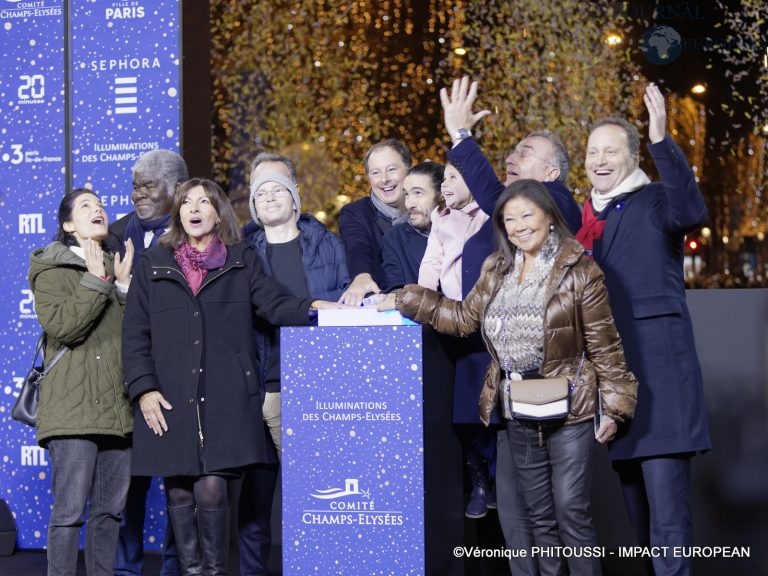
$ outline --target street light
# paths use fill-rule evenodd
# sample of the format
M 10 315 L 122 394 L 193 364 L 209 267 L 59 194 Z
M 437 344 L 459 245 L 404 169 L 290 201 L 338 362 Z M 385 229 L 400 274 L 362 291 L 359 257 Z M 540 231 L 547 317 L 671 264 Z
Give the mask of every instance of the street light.
M 707 89 L 705 84 L 701 83 L 696 83 L 691 89 L 691 93 L 698 95 L 704 94 L 705 93 Z

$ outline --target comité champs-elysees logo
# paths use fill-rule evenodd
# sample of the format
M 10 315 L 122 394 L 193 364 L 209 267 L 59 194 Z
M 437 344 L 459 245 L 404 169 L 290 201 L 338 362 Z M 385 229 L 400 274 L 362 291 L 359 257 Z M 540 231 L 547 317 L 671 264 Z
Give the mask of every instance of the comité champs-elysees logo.
M 318 507 L 303 510 L 302 519 L 303 524 L 320 525 L 399 526 L 403 525 L 403 514 L 401 510 L 381 510 L 377 508 L 370 490 L 360 490 L 359 480 L 355 478 L 347 478 L 345 482 L 344 488 L 336 487 L 316 490 L 308 495 L 317 501 Z

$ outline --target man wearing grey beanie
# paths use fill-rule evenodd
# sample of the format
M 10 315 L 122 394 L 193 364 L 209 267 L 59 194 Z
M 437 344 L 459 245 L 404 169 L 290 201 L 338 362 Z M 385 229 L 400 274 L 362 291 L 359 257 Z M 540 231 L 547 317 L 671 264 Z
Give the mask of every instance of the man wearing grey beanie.
M 301 202 L 295 178 L 295 167 L 290 159 L 276 154 L 262 152 L 252 164 L 249 206 L 255 229 L 246 239 L 255 248 L 266 273 L 282 284 L 294 295 L 315 296 L 319 299 L 337 301 L 350 281 L 346 260 L 346 249 L 341 238 L 327 229 L 320 221 L 310 214 L 301 214 Z M 238 525 L 239 531 L 240 573 L 244 575 L 266 574 L 266 559 L 269 552 L 271 502 L 277 473 L 270 479 L 270 470 L 262 468 L 246 469 L 241 490 Z M 279 329 L 257 319 L 255 337 L 264 391 L 263 413 L 279 458 L 281 454 L 280 366 Z

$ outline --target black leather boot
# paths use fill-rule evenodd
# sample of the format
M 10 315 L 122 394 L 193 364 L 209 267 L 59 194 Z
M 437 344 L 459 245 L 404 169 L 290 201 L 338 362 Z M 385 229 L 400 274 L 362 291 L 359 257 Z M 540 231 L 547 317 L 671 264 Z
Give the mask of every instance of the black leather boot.
M 469 501 L 465 510 L 465 516 L 469 518 L 476 519 L 486 517 L 488 508 L 489 487 L 486 462 L 480 459 L 471 457 L 467 459 L 467 466 L 469 471 L 473 489 Z
M 168 516 L 173 528 L 180 567 L 184 576 L 203 576 L 202 559 L 198 534 L 198 526 L 195 513 L 195 506 L 191 504 L 182 506 L 168 506 Z
M 203 576 L 226 576 L 228 572 L 229 546 L 229 507 L 209 510 L 197 509 L 197 515 L 198 527 L 202 552 Z

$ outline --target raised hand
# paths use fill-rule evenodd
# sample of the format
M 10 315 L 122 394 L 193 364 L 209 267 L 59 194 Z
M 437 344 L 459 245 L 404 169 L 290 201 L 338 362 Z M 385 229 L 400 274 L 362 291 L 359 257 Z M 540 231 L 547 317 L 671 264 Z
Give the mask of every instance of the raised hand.
M 130 283 L 132 263 L 134 256 L 134 248 L 131 238 L 124 242 L 125 248 L 125 256 L 121 258 L 119 253 L 115 253 L 115 262 L 114 267 L 116 280 L 122 284 L 126 285 Z
M 470 83 L 469 77 L 465 76 L 453 81 L 450 97 L 446 88 L 441 89 L 440 96 L 443 109 L 445 126 L 448 133 L 451 138 L 461 128 L 471 129 L 481 119 L 491 114 L 490 110 L 472 111 L 477 96 L 478 86 L 477 80 Z
M 86 268 L 88 272 L 103 279 L 107 279 L 103 258 L 103 254 L 101 244 L 91 238 L 86 238 L 83 243 L 83 247 L 85 255 Z
M 658 87 L 654 83 L 650 83 L 646 88 L 643 99 L 649 114 L 649 139 L 653 144 L 663 141 L 666 131 L 666 109 L 664 97 Z

